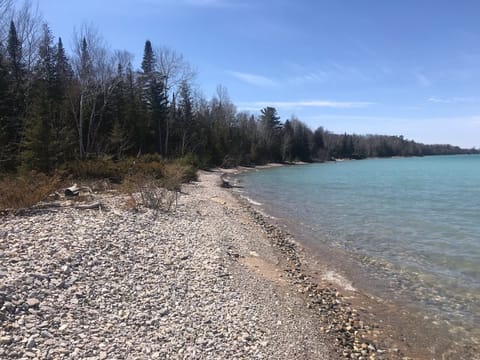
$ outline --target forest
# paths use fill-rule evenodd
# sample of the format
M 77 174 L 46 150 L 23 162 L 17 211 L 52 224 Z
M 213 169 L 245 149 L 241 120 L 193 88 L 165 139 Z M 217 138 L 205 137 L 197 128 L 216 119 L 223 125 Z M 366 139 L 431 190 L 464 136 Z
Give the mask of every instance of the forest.
M 140 68 L 134 68 L 134 56 L 127 50 L 111 50 L 94 25 L 84 25 L 74 32 L 72 51 L 67 52 L 61 37 L 55 37 L 30 1 L 15 9 L 11 0 L 0 0 L 0 173 L 11 173 L 20 169 L 33 170 L 49 174 L 70 162 L 92 159 L 108 159 L 114 161 L 154 154 L 162 159 L 186 158 L 197 167 L 251 165 L 270 162 L 323 161 L 339 158 L 361 159 L 371 157 L 416 156 L 478 152 L 448 145 L 425 145 L 397 136 L 373 135 L 335 134 L 321 127 L 313 130 L 296 117 L 280 120 L 275 107 L 266 107 L 256 114 L 238 111 L 228 95 L 227 89 L 219 85 L 215 94 L 210 100 L 204 97 L 195 82 L 195 71 L 185 58 L 174 49 L 155 46 L 149 39 L 138 46 L 144 49 Z

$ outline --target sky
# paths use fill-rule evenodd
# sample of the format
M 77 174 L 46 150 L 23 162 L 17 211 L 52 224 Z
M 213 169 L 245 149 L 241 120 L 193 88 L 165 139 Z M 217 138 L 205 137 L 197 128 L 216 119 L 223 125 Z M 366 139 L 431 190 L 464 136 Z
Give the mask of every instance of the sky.
M 468 148 L 480 146 L 480 1 L 472 0 L 228 0 L 38 0 L 40 11 L 56 36 L 61 36 L 68 48 L 74 30 L 84 24 L 94 24 L 112 49 L 128 50 L 135 55 L 135 66 L 140 66 L 145 40 L 149 39 L 155 47 L 167 46 L 182 54 L 197 71 L 196 84 L 207 98 L 213 96 L 219 84 L 224 85 L 237 108 L 257 115 L 264 106 L 275 106 L 282 121 L 295 116 L 313 129 L 322 126 L 328 130 L 339 133 L 402 135 L 406 138 L 425 143 L 448 143 Z

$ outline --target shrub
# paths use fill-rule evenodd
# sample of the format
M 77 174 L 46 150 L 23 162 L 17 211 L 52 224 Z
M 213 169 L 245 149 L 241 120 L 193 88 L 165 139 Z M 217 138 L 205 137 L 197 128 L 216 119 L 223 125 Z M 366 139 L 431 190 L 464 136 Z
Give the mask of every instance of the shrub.
M 26 172 L 18 175 L 10 175 L 0 180 L 0 209 L 17 209 L 30 207 L 45 199 L 61 186 L 61 181 L 60 176 L 56 175 L 52 176 L 48 176 L 44 174 L 35 172 Z
M 181 189 L 181 183 L 174 186 L 173 185 L 165 186 L 165 182 L 148 175 L 142 174 L 135 174 L 126 177 L 119 190 L 130 194 L 130 197 L 134 199 L 134 194 L 140 197 L 140 201 L 145 207 L 162 211 L 170 211 L 176 202 L 178 193 Z

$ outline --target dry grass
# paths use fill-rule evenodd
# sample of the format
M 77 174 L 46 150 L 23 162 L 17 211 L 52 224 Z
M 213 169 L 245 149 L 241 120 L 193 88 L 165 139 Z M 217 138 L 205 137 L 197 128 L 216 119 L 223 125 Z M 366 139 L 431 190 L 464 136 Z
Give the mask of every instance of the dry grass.
M 60 187 L 61 183 L 60 177 L 56 175 L 50 176 L 40 173 L 32 172 L 16 175 L 11 175 L 0 179 L 0 210 L 28 208 L 47 198 L 51 194 Z
M 181 189 L 181 182 L 175 183 L 172 179 L 168 179 L 169 184 L 167 188 L 164 179 L 160 180 L 148 175 L 140 174 L 137 174 L 126 177 L 124 181 L 119 188 L 119 190 L 130 195 L 126 205 L 126 206 L 137 207 L 137 202 L 135 199 L 135 194 L 139 199 L 141 204 L 146 207 L 159 211 L 167 212 L 173 209 L 176 204 L 177 196 Z

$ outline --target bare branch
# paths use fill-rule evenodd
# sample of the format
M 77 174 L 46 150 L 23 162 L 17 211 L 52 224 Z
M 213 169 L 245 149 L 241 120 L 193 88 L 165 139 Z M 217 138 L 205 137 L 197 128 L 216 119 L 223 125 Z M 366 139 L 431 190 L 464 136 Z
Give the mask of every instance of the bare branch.
M 0 0 L 0 41 L 1 43 L 5 43 L 7 38 L 10 20 L 13 18 L 14 9 L 13 4 L 13 0 Z
M 40 41 L 41 41 L 43 20 L 39 10 L 38 3 L 34 5 L 32 0 L 25 0 L 23 4 L 15 13 L 14 20 L 19 38 L 22 42 L 23 58 L 27 67 L 27 70 L 31 71 L 38 58 L 38 49 Z
M 167 91 L 174 90 L 176 93 L 176 88 L 183 82 L 191 82 L 196 77 L 196 73 L 190 65 L 184 58 L 183 56 L 172 49 L 167 47 L 156 48 L 155 54 L 157 71 L 164 77 L 164 84 Z

